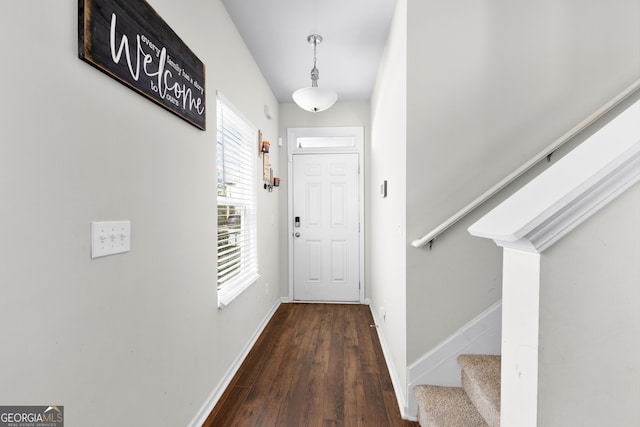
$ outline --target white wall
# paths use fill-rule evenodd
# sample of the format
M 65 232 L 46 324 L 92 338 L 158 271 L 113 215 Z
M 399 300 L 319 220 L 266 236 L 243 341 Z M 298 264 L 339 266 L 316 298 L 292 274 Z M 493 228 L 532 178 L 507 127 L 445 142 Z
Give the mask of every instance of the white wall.
M 592 426 L 612 425 L 628 427 L 640 425 L 640 410 L 637 403 L 640 399 L 640 372 L 637 367 L 640 355 L 640 240 L 640 184 L 636 184 L 541 255 L 540 313 L 539 338 L 538 424 L 551 427 L 571 425 Z
M 455 0 L 450 2 L 408 0 L 407 180 L 407 243 L 425 234 L 508 174 L 631 84 L 640 74 L 640 29 L 638 22 L 640 7 L 638 0 L 623 0 L 613 3 L 603 0 L 573 0 L 528 2 Z M 468 321 L 500 298 L 501 268 L 500 250 L 487 241 L 468 236 L 466 228 L 500 200 L 501 196 L 437 239 L 433 249 L 408 249 L 407 257 L 407 358 L 410 363 L 434 347 Z
M 272 226 L 269 219 L 279 217 L 278 197 L 260 192 L 260 280 L 224 310 L 218 310 L 215 287 L 216 215 L 215 153 L 216 137 L 215 93 L 219 90 L 272 140 L 277 137 L 278 105 L 219 1 L 199 0 L 149 0 L 152 6 L 206 65 L 207 131 L 203 133 L 77 58 L 78 1 L 58 2 L 1 2 L 0 7 L 0 78 L 3 83 L 3 101 L 0 105 L 0 235 L 0 333 L 3 342 L 0 354 L 0 403 L 5 404 L 64 404 L 68 426 L 156 425 L 175 426 L 188 424 L 281 295 L 278 286 L 266 286 L 280 283 L 277 250 L 279 240 L 278 223 Z M 131 219 L 132 248 L 130 253 L 90 260 L 90 221 Z M 265 102 L 275 114 L 271 122 L 262 115 Z
M 406 362 L 406 272 L 405 264 L 406 256 L 405 233 L 406 215 L 406 184 L 405 166 L 406 162 L 407 72 L 406 39 L 407 0 L 398 0 L 387 43 L 383 54 L 371 103 L 372 129 L 370 157 L 370 184 L 367 193 L 370 200 L 368 246 L 370 253 L 370 271 L 367 293 L 380 323 L 381 332 L 387 344 L 403 393 L 402 400 L 406 399 Z M 379 186 L 387 180 L 387 198 L 379 198 Z M 382 306 L 386 312 L 385 321 L 380 314 Z

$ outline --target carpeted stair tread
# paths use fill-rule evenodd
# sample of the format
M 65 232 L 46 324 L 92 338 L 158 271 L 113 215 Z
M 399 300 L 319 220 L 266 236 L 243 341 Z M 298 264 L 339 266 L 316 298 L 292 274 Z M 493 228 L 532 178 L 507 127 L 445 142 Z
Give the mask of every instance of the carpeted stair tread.
M 419 385 L 414 387 L 414 391 L 418 404 L 418 419 L 421 426 L 436 427 L 487 427 L 486 423 L 467 396 L 464 390 L 459 387 L 448 387 L 429 385 Z
M 462 386 L 470 400 L 490 427 L 500 427 L 500 387 L 501 357 L 492 355 L 473 355 L 465 354 L 458 357 L 458 362 L 462 368 Z

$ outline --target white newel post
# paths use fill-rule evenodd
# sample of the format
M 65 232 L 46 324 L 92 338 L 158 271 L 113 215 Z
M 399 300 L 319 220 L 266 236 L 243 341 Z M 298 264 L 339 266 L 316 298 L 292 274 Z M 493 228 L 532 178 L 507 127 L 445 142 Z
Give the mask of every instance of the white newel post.
M 541 270 L 540 258 L 544 251 L 620 194 L 640 180 L 640 101 L 636 101 L 571 152 L 502 203 L 469 228 L 472 235 L 491 239 L 504 248 L 503 263 L 501 427 L 521 427 L 536 426 L 538 417 L 538 371 Z
M 538 353 L 540 268 L 540 255 L 509 248 L 505 248 L 503 254 L 502 362 L 501 369 L 502 389 L 512 391 L 501 395 L 501 426 L 537 427 Z

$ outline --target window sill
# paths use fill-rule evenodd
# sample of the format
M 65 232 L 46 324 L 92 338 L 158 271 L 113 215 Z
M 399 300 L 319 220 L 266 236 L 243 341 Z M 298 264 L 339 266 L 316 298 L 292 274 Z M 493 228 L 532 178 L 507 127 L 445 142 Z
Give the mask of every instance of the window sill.
M 260 278 L 260 274 L 256 274 L 256 275 L 247 279 L 244 283 L 229 287 L 225 289 L 218 290 L 218 309 L 222 309 L 228 305 L 238 296 L 245 290 L 253 284 Z

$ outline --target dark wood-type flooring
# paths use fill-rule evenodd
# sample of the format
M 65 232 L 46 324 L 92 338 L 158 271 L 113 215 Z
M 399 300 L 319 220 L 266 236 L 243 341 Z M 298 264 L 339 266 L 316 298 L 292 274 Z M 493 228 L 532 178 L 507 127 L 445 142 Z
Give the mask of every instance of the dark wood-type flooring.
M 401 419 L 395 395 L 375 328 L 369 327 L 373 322 L 369 307 L 364 305 L 320 304 L 282 304 L 278 309 L 250 352 L 218 403 L 202 427 L 239 426 L 324 426 L 356 426 L 373 427 L 396 426 L 418 426 L 418 424 Z

